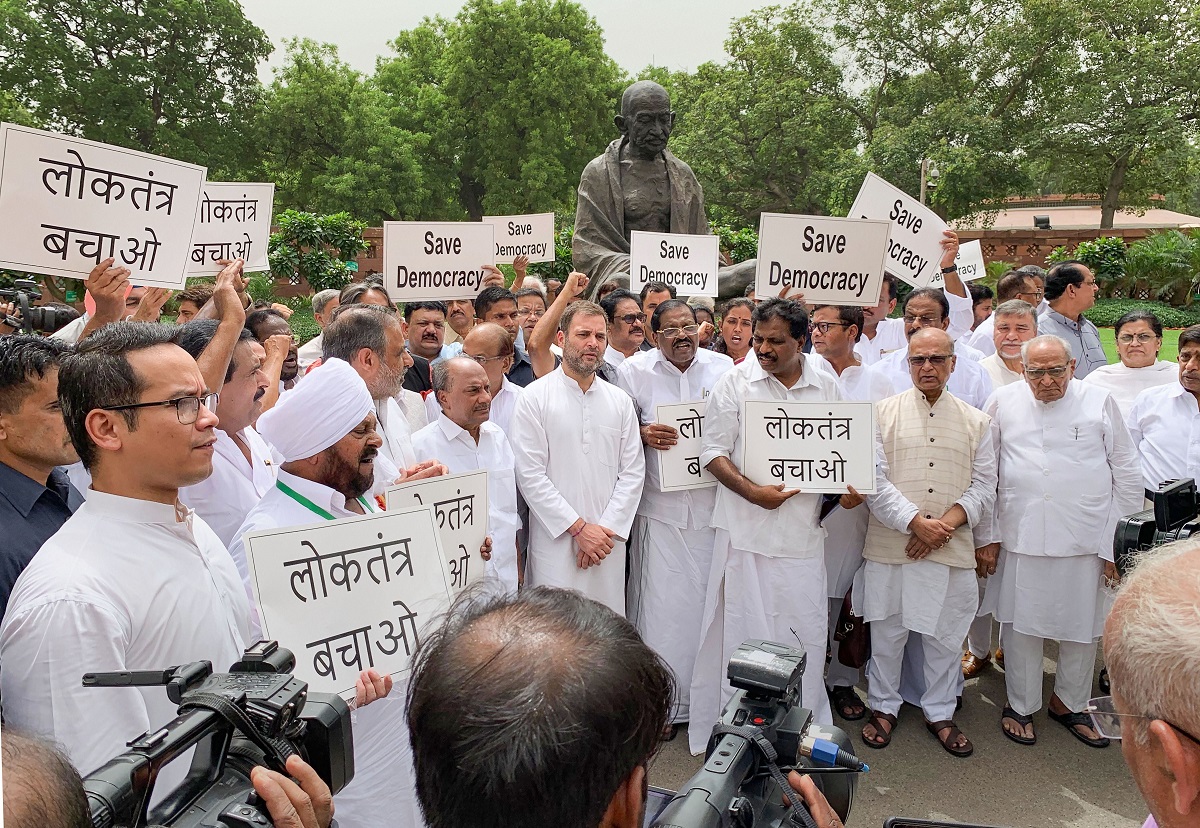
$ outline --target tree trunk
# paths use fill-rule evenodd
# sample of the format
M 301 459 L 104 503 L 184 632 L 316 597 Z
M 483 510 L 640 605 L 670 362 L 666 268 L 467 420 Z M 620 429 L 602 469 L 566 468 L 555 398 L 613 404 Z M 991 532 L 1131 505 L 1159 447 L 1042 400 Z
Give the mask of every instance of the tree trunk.
M 1125 150 L 1115 159 L 1110 171 L 1107 186 L 1102 199 L 1100 229 L 1111 229 L 1114 223 L 1115 213 L 1120 207 L 1120 196 L 1130 164 L 1130 150 Z
M 466 173 L 460 172 L 458 176 L 460 181 L 460 203 L 467 212 L 471 221 L 481 221 L 484 215 L 482 202 L 485 195 L 485 189 L 483 185 Z

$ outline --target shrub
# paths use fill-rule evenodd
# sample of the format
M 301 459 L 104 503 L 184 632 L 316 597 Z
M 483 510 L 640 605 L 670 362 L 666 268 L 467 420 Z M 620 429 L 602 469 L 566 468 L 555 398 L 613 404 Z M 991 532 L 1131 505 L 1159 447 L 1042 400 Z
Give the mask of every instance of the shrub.
M 1200 323 L 1200 306 L 1191 306 L 1184 308 L 1175 307 L 1161 302 L 1127 299 L 1099 299 L 1093 308 L 1084 313 L 1087 318 L 1099 327 L 1112 327 L 1123 314 L 1133 309 L 1143 309 L 1151 311 L 1157 316 L 1165 328 L 1181 328 Z
M 279 230 L 271 235 L 268 247 L 268 256 L 272 273 L 278 278 L 290 280 L 297 274 L 303 277 L 314 291 L 344 288 L 352 279 L 355 269 L 348 266 L 358 254 L 368 249 L 362 234 L 366 225 L 344 212 L 324 216 L 293 210 L 287 210 L 275 217 Z

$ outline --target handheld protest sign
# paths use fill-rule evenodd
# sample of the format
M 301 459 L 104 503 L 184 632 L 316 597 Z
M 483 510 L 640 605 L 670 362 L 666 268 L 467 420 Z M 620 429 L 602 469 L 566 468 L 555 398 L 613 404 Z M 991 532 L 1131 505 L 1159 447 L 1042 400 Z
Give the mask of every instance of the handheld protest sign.
M 554 213 L 505 216 L 485 216 L 481 221 L 494 227 L 494 262 L 510 262 L 519 255 L 526 255 L 531 263 L 552 262 L 556 259 Z
M 446 611 L 451 600 L 450 577 L 430 508 L 420 508 L 326 521 L 313 525 L 250 533 L 244 539 L 252 589 L 260 612 L 263 637 L 276 640 L 296 654 L 296 675 L 310 684 L 311 691 L 354 695 L 358 674 L 369 667 L 398 677 L 405 676 L 426 624 Z
M 961 243 L 956 260 L 959 278 L 965 283 L 986 276 L 986 266 L 982 254 L 981 243 L 978 239 Z M 939 269 L 929 284 L 930 287 L 941 288 L 944 284 L 944 278 Z
M 385 494 L 388 511 L 424 506 L 433 510 L 451 581 L 451 589 L 455 596 L 468 586 L 482 579 L 485 565 L 479 555 L 479 551 L 487 535 L 488 504 L 487 471 L 481 471 L 435 477 L 390 487 Z
M 744 431 L 742 473 L 758 485 L 784 485 L 786 489 L 799 489 L 806 493 L 845 493 L 848 486 L 852 486 L 862 495 L 876 492 L 875 467 L 876 460 L 874 406 L 869 402 L 819 402 L 746 400 L 743 411 Z
M 479 292 L 485 273 L 482 266 L 494 263 L 494 229 L 491 224 L 476 222 L 385 222 L 383 226 L 383 272 L 390 299 L 400 302 L 459 299 L 473 299 Z
M 779 295 L 784 286 L 803 292 L 806 303 L 862 306 L 869 307 L 878 303 L 883 283 L 884 259 L 887 249 L 888 224 L 879 221 L 773 213 L 762 213 L 760 223 L 755 290 L 756 297 L 764 299 Z
M 679 296 L 718 296 L 719 237 L 707 234 L 701 235 L 631 231 L 629 272 L 631 292 L 638 294 L 647 282 L 661 282 L 675 287 Z
M 270 183 L 206 182 L 203 189 L 189 259 L 189 276 L 217 274 L 223 267 L 217 261 L 238 258 L 245 259 L 245 272 L 269 271 L 267 251 L 270 236 L 275 185 Z
M 186 283 L 189 255 L 206 168 L 119 147 L 6 123 L 0 125 L 0 267 L 70 278 L 83 278 L 106 257 L 131 270 L 131 284 L 179 289 Z
M 671 426 L 677 430 L 677 443 L 665 451 L 652 450 L 658 455 L 660 467 L 660 490 L 665 492 L 714 487 L 717 482 L 715 477 L 700 465 L 699 456 L 707 404 L 706 400 L 673 404 L 661 404 L 655 407 L 657 423 Z
M 868 173 L 849 212 L 850 217 L 883 220 L 890 222 L 886 269 L 915 288 L 928 286 L 935 275 L 940 273 L 940 267 L 942 232 L 949 227 L 937 214 L 914 198 L 873 173 Z

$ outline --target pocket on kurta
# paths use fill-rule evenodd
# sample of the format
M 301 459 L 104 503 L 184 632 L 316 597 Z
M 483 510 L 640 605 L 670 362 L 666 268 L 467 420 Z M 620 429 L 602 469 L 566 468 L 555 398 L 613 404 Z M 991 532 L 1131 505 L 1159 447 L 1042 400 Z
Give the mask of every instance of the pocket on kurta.
M 594 459 L 605 466 L 611 468 L 617 468 L 619 465 L 622 434 L 620 430 L 602 426 L 598 426 L 595 431 L 594 450 Z

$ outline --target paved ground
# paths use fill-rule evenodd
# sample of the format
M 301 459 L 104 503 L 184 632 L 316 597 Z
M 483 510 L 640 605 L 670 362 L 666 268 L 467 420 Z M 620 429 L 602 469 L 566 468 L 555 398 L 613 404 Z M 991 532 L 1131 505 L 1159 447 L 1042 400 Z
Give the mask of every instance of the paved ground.
M 999 714 L 1005 700 L 1003 672 L 993 667 L 966 684 L 963 708 L 956 720 L 975 745 L 974 755 L 964 760 L 947 755 L 924 727 L 920 710 L 906 705 L 902 710 L 893 743 L 885 750 L 868 750 L 860 739 L 861 722 L 835 722 L 850 733 L 859 756 L 871 766 L 871 772 L 860 780 L 849 826 L 879 828 L 888 816 L 951 820 L 1017 828 L 1139 828 L 1147 812 L 1122 759 L 1119 742 L 1102 749 L 1087 747 L 1042 713 L 1035 716 L 1038 744 L 1027 748 L 1007 740 L 1000 731 Z M 650 771 L 650 784 L 675 789 L 700 767 L 701 757 L 689 756 L 685 731 L 664 746 Z M 1054 676 L 1048 674 L 1044 699 L 1049 700 Z M 1054 663 L 1046 661 L 1047 673 L 1051 673 Z

